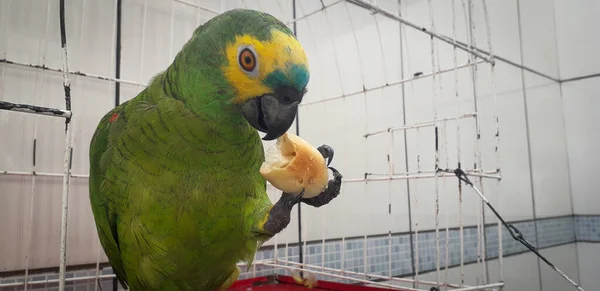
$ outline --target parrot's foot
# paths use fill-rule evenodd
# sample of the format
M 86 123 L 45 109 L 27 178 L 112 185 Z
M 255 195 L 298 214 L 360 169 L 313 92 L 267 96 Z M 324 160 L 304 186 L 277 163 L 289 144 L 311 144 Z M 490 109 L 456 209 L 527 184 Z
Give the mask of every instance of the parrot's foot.
M 327 204 L 339 195 L 342 181 L 342 176 L 334 167 L 327 167 L 333 171 L 333 179 L 328 181 L 328 186 L 317 196 L 310 198 L 304 198 L 302 197 L 304 190 L 299 194 L 282 193 L 281 197 L 270 210 L 265 221 L 260 230 L 260 232 L 274 235 L 282 231 L 289 223 L 291 219 L 291 209 L 298 203 L 303 202 L 314 207 L 320 207 Z M 333 149 L 327 145 L 323 145 L 317 148 L 317 149 L 327 161 L 328 166 L 330 164 L 334 154 Z
M 310 198 L 303 198 L 302 201 L 303 202 L 314 207 L 320 207 L 327 204 L 339 195 L 342 181 L 342 176 L 336 169 L 332 167 L 327 167 L 332 170 L 333 174 L 333 179 L 329 181 L 326 189 L 317 196 Z
M 291 211 L 294 205 L 302 201 L 302 195 L 304 191 L 299 194 L 295 194 L 283 193 L 280 198 L 271 209 L 268 214 L 267 219 L 263 226 L 263 230 L 266 231 L 272 235 L 274 235 L 282 231 L 289 223 L 291 219 Z
M 297 270 L 292 270 L 292 277 L 296 283 L 304 286 L 308 288 L 308 289 L 312 289 L 317 286 L 317 282 L 316 275 L 313 273 L 308 273 L 308 274 L 307 278 L 302 278 L 299 271 Z
M 218 291 L 222 291 L 226 290 L 237 280 L 239 275 L 241 271 L 239 267 L 236 266 L 236 267 L 232 273 L 228 278 L 221 286 L 218 290 Z

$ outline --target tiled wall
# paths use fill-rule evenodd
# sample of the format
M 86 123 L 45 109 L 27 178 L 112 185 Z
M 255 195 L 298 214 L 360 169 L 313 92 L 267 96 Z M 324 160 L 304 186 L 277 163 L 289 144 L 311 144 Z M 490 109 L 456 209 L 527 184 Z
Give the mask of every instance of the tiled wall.
M 600 242 L 600 215 L 582 215 L 575 217 L 575 233 L 577 241 L 588 242 Z
M 389 275 L 389 259 L 390 252 L 392 257 L 391 272 L 393 276 L 407 276 L 414 273 L 412 260 L 417 261 L 417 251 L 411 254 L 410 234 L 404 233 L 391 235 L 391 252 L 388 246 L 390 238 L 386 235 L 367 237 L 366 242 L 366 257 L 364 251 L 365 237 L 346 239 L 344 244 L 339 240 L 325 242 L 325 267 L 340 269 L 341 263 L 341 256 L 344 255 L 344 270 L 359 272 L 364 272 L 366 259 L 367 273 L 382 275 Z M 512 223 L 529 243 L 535 247 L 544 248 L 570 243 L 586 238 L 590 241 L 600 242 L 600 216 L 566 216 L 516 222 Z M 418 245 L 418 269 L 419 273 L 427 272 L 435 270 L 437 264 L 436 247 L 436 230 L 418 231 L 418 240 L 413 233 L 413 245 Z M 477 262 L 478 256 L 478 231 L 476 226 L 464 227 L 463 234 L 464 265 Z M 448 248 L 448 266 L 456 266 L 460 264 L 460 234 L 459 229 L 449 229 L 448 234 L 449 239 Z M 486 228 L 485 244 L 486 248 L 485 260 L 498 258 L 498 229 L 496 224 L 488 224 Z M 507 229 L 502 227 L 502 244 L 504 256 L 516 255 L 528 250 L 525 246 L 513 239 Z M 322 241 L 307 243 L 304 249 L 305 255 L 305 263 L 321 266 L 322 248 Z M 440 268 L 444 268 L 446 264 L 446 229 L 439 229 L 439 248 Z M 278 259 L 298 262 L 298 246 L 288 246 L 288 258 L 285 257 L 285 248 L 278 250 Z M 274 259 L 273 247 L 259 251 L 256 259 Z M 254 273 L 250 272 L 242 274 L 242 278 L 272 274 L 274 270 L 268 269 L 261 269 Z
M 391 276 L 409 276 L 414 274 L 412 260 L 416 260 L 416 252 L 411 252 L 410 233 L 397 234 L 351 238 L 326 241 L 307 242 L 303 248 L 305 263 L 330 268 L 341 269 L 343 264 L 344 270 L 362 273 L 367 267 L 367 273 L 389 276 L 390 265 L 389 258 L 391 253 Z M 580 241 L 600 242 L 600 215 L 588 215 L 584 216 L 566 216 L 516 222 L 513 224 L 533 246 L 544 248 Z M 413 245 L 418 245 L 419 260 L 418 267 L 419 273 L 434 271 L 436 267 L 436 230 L 418 231 L 418 240 L 413 233 Z M 277 259 L 299 262 L 299 247 L 295 246 L 278 246 L 276 251 L 274 246 L 265 247 L 257 253 L 256 260 L 273 259 L 277 251 Z M 477 262 L 477 226 L 464 227 L 464 264 Z M 460 238 L 458 229 L 449 229 L 448 236 L 449 266 L 460 265 Z M 497 225 L 486 225 L 486 260 L 498 258 L 498 236 Z M 507 230 L 503 227 L 502 239 L 504 257 L 525 252 L 526 248 L 511 237 Z M 269 275 L 276 273 L 290 275 L 287 271 L 259 265 L 241 274 L 240 279 Z M 446 229 L 439 229 L 440 268 L 445 268 L 446 248 Z M 89 285 L 93 291 L 93 282 L 85 281 L 77 283 L 69 283 L 69 290 L 88 290 Z M 95 270 L 68 272 L 67 278 L 90 276 L 95 276 Z M 30 280 L 35 281 L 57 278 L 56 274 L 30 276 Z M 102 283 L 104 290 L 112 290 L 112 279 L 103 279 Z M 23 277 L 1 279 L 0 283 L 23 282 Z M 111 274 L 112 270 L 106 267 L 100 274 Z M 54 290 L 49 286 L 42 285 L 36 286 L 45 290 Z M 23 290 L 12 287 L 0 290 Z M 327 280 L 334 280 L 328 276 Z

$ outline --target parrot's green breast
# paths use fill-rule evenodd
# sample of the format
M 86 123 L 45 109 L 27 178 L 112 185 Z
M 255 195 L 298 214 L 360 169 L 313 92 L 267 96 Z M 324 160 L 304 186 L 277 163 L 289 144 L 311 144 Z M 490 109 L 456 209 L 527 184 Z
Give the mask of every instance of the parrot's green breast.
M 257 132 L 248 126 L 242 126 L 234 131 L 212 129 L 202 125 L 204 121 L 187 110 L 180 102 L 171 99 L 151 100 L 142 95 L 110 111 L 101 121 L 92 141 L 90 191 L 94 214 L 107 220 L 97 219 L 101 241 L 109 250 L 106 255 L 116 262 L 115 272 L 135 290 L 205 290 L 201 289 L 187 289 L 207 284 L 217 288 L 223 279 L 215 274 L 227 277 L 235 266 L 235 262 L 252 259 L 258 242 L 251 229 L 256 219 L 260 219 L 271 205 L 265 191 L 265 183 L 258 170 L 263 158 L 263 147 Z M 183 283 L 188 286 L 172 286 Z

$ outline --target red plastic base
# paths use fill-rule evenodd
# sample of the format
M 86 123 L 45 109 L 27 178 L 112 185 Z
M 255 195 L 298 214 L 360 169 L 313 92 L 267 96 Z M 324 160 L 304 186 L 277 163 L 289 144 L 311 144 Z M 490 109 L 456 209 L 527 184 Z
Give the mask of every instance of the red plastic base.
M 236 281 L 228 290 L 245 291 L 251 291 L 258 290 L 262 291 L 273 290 L 279 290 L 283 291 L 292 290 L 299 291 L 297 290 L 319 290 L 342 291 L 371 291 L 394 290 L 398 289 L 392 289 L 375 287 L 371 287 L 354 284 L 345 284 L 327 281 L 318 281 L 316 285 L 313 289 L 310 289 L 304 286 L 297 284 L 292 277 L 279 275 L 277 276 L 273 276 L 259 277 Z

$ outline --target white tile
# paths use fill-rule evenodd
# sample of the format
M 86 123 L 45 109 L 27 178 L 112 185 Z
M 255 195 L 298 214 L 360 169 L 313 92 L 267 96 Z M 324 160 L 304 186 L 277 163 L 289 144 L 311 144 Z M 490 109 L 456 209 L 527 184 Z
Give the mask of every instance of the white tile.
M 600 142 L 600 127 L 596 119 L 596 113 L 600 107 L 597 96 L 600 87 L 598 83 L 599 77 L 575 82 L 563 83 L 562 88 L 563 96 L 562 101 L 564 106 L 569 163 L 574 210 L 575 214 L 600 214 L 600 198 L 596 193 L 600 183 L 595 177 L 595 173 L 599 170 L 600 155 L 597 150 L 597 146 Z
M 81 78 L 76 78 L 71 85 L 71 93 L 73 97 L 72 108 L 75 113 L 71 123 L 73 140 L 72 146 L 73 148 L 72 173 L 79 175 L 85 175 L 89 174 L 89 145 L 100 120 L 108 111 L 114 107 L 114 85 L 101 80 Z M 61 159 L 63 155 L 58 155 Z
M 482 168 L 486 171 L 496 171 L 498 161 L 501 172 L 502 181 L 486 179 L 483 188 L 484 194 L 506 220 L 516 220 L 531 219 L 533 215 L 527 146 L 527 136 L 525 124 L 525 109 L 520 70 L 499 62 L 496 69 L 496 92 L 499 139 L 498 149 L 496 151 L 496 123 L 494 119 L 494 103 L 491 86 L 491 75 L 484 68 L 480 69 L 481 75 L 478 81 L 478 89 L 483 87 L 487 94 L 479 95 L 478 102 L 479 114 L 479 122 L 481 129 L 481 138 L 479 142 L 482 158 Z M 486 209 L 487 222 L 496 222 L 496 216 L 490 211 Z M 513 203 L 520 200 L 518 204 Z
M 347 9 L 348 4 L 344 2 L 338 5 L 329 8 L 326 12 L 329 18 L 329 28 L 335 36 L 335 44 L 339 67 L 341 71 L 341 81 L 343 85 L 343 93 L 349 93 L 358 92 L 362 90 L 365 84 L 365 80 L 363 72 L 364 66 L 363 62 L 360 58 L 362 53 L 357 46 L 357 40 L 351 28 L 353 19 L 351 19 Z
M 594 36 L 593 28 L 600 26 L 600 20 L 597 16 L 596 12 L 600 10 L 600 2 L 593 0 L 565 1 L 560 1 L 554 0 L 556 19 L 556 31 L 558 43 L 560 70 L 561 78 L 563 79 L 599 73 L 600 59 L 597 55 L 598 50 L 600 50 L 600 39 Z
M 0 159 L 0 164 L 3 169 L 14 171 L 31 171 L 33 162 L 33 140 L 34 124 L 36 119 L 49 120 L 53 117 L 38 117 L 34 115 L 1 110 L 0 113 L 0 134 L 7 139 L 0 142 L 0 149 L 5 153 L 11 153 L 3 155 Z M 18 103 L 40 104 L 43 94 L 33 86 L 28 85 L 29 81 L 38 79 L 38 85 L 41 80 L 41 74 L 32 69 L 6 65 L 2 67 L 0 74 L 3 74 L 2 87 L 0 90 L 0 95 L 3 101 Z
M 106 3 L 86 1 L 84 6 L 82 1 L 76 1 L 75 4 L 65 11 L 68 15 L 72 15 L 70 22 L 69 28 L 67 32 L 67 38 L 70 70 L 84 72 L 90 74 L 112 77 L 115 75 L 115 60 L 116 56 L 115 47 L 116 43 L 115 39 L 116 23 L 116 3 Z M 104 60 L 100 62 L 91 62 L 90 59 Z M 105 23 L 105 25 L 98 25 L 98 23 Z
M 392 233 L 403 232 L 408 232 L 410 228 L 408 213 L 409 205 L 407 191 L 407 181 L 403 180 L 395 180 L 397 181 L 392 181 L 389 187 L 391 191 L 391 211 L 390 216 L 386 219 L 391 221 L 390 226 Z
M 476 264 L 467 264 L 469 265 L 464 265 L 462 271 L 460 267 L 454 267 L 450 268 L 446 271 L 442 265 L 439 273 L 435 271 L 426 273 L 419 273 L 418 276 L 408 276 L 403 278 L 428 282 L 427 284 L 421 283 L 415 286 L 411 283 L 408 283 L 396 281 L 382 281 L 383 283 L 387 283 L 396 286 L 401 286 L 409 288 L 413 288 L 415 287 L 419 290 L 429 290 L 432 286 L 431 284 L 438 282 L 438 275 L 440 283 L 448 283 L 457 285 L 461 285 L 461 280 L 463 280 L 463 286 L 476 286 L 482 281 L 482 270 L 480 266 Z
M 37 117 L 37 140 L 36 171 L 43 172 L 58 173 L 62 173 L 65 147 L 64 132 L 64 120 L 59 118 L 49 117 L 46 116 L 42 117 Z M 43 92 L 38 104 L 40 106 L 64 109 L 64 89 L 62 83 L 63 79 L 61 75 L 53 73 L 47 73 L 45 75 L 41 89 Z M 73 93 L 72 100 L 72 104 L 78 101 Z
M 0 218 L 5 222 L 0 225 L 0 231 L 5 234 L 10 234 L 2 237 L 3 246 L 0 250 L 0 256 L 4 259 L 0 261 L 0 270 L 6 271 L 19 269 L 24 263 L 24 251 L 26 251 L 27 238 L 29 237 L 28 221 L 28 215 L 26 206 L 30 203 L 31 190 L 24 189 L 31 184 L 31 178 L 20 176 L 0 176 L 2 190 L 0 193 L 0 198 L 3 202 L 0 206 Z
M 44 5 L 37 5 L 31 1 L 3 1 L 3 10 L 7 11 L 6 15 L 2 19 L 0 29 L 5 36 L 4 48 L 2 57 L 13 61 L 28 64 L 42 64 L 41 54 L 46 47 L 51 50 L 54 43 L 60 50 L 59 43 L 60 38 L 56 39 L 51 38 L 58 36 L 59 29 L 58 22 L 51 21 L 58 19 L 57 13 L 48 13 L 48 10 L 58 6 L 58 1 L 52 1 L 44 2 Z M 55 27 L 46 29 L 48 21 L 48 15 L 50 19 L 49 25 L 56 23 Z M 50 61 L 55 68 L 59 68 L 56 63 Z M 48 34 L 48 46 L 44 41 Z M 60 55 L 49 54 L 49 56 L 58 56 L 60 62 Z
M 322 27 L 329 27 L 329 18 L 327 13 L 323 12 L 301 21 L 297 23 L 298 38 L 305 50 L 309 61 L 310 75 L 310 80 L 308 86 L 308 92 L 303 102 L 310 102 L 339 96 L 343 94 L 342 85 L 340 78 L 341 74 L 341 70 L 339 64 L 344 59 L 340 59 L 337 53 L 337 46 L 331 29 L 319 29 Z
M 141 41 L 143 18 L 143 10 L 142 2 L 134 1 L 130 1 L 122 3 L 122 24 L 121 43 L 122 47 L 121 56 L 121 78 L 127 80 L 138 82 L 144 81 L 140 69 L 140 63 L 142 55 L 141 48 Z
M 521 39 L 523 54 L 523 64 L 526 66 L 558 79 L 558 59 L 556 37 L 554 25 L 554 8 L 550 2 L 542 0 L 529 0 L 527 1 L 518 1 L 520 16 L 521 32 L 522 34 Z
M 577 247 L 575 243 L 553 247 L 541 250 L 541 254 L 563 271 L 565 274 L 576 282 L 579 281 L 578 266 L 578 259 L 576 251 Z M 573 285 L 562 277 L 553 269 L 542 261 L 540 261 L 540 267 L 542 283 L 541 290 L 558 291 L 573 289 L 575 289 Z
M 0 252 L 3 258 L 9 258 L 0 262 L 0 269 L 4 271 L 17 270 L 25 268 L 26 262 L 26 256 L 29 256 L 29 267 L 33 269 L 54 267 L 59 265 L 62 182 L 62 177 L 37 177 L 32 205 L 31 177 L 23 177 L 5 176 L 1 178 L 3 187 L 1 198 L 7 203 L 2 203 L 2 217 L 5 222 L 0 228 L 1 232 L 11 234 L 8 239 L 3 242 L 9 245 Z M 96 248 L 98 241 L 87 194 L 87 180 L 73 179 L 71 186 L 71 193 L 69 197 L 70 214 L 68 224 L 68 237 L 69 255 L 67 259 L 67 264 L 78 264 L 96 262 Z M 33 220 L 29 220 L 29 212 L 33 210 Z M 31 234 L 31 240 L 28 253 L 28 242 Z M 102 255 L 100 260 L 105 261 Z
M 348 179 L 359 179 L 363 178 L 367 163 L 367 140 L 363 137 L 366 132 L 364 125 L 366 118 L 366 111 L 364 105 L 365 95 L 361 94 L 343 99 L 344 109 L 344 126 L 343 130 L 344 140 L 344 146 L 338 146 L 340 152 L 337 156 L 336 166 L 339 165 L 341 171 L 343 170 L 344 177 Z M 341 166 L 344 162 L 344 167 Z
M 489 36 L 487 32 L 488 26 L 490 31 L 492 48 L 495 55 L 500 56 L 514 62 L 520 63 L 519 30 L 518 14 L 517 5 L 518 1 L 491 0 L 486 2 L 473 1 L 474 5 L 474 20 L 476 24 L 476 36 L 477 46 L 487 51 L 491 50 L 488 41 Z M 483 2 L 487 5 L 489 25 L 486 25 L 483 7 Z
M 577 255 L 579 266 L 579 282 L 585 290 L 596 288 L 598 281 L 598 268 L 600 260 L 600 244 L 594 243 L 577 243 Z
M 388 183 L 384 182 L 371 182 L 367 184 L 358 182 L 352 183 L 343 183 L 340 195 L 326 206 L 310 212 L 303 211 L 311 206 L 302 206 L 303 216 L 305 212 L 313 223 L 309 223 L 311 229 L 316 229 L 317 232 L 308 237 L 320 238 L 321 230 L 318 223 L 323 217 L 321 212 L 327 212 L 326 216 L 326 221 L 321 223 L 326 226 L 326 237 L 335 238 L 380 234 L 390 232 L 392 222 L 389 218 L 388 209 L 389 202 Z M 344 215 L 337 215 L 340 213 L 344 213 Z
M 502 267 L 503 275 L 502 280 L 505 284 L 504 290 L 542 290 L 540 286 L 540 279 L 537 263 L 537 256 L 532 253 L 526 253 L 518 255 L 503 258 Z M 492 260 L 488 262 L 488 266 L 490 277 L 490 282 L 496 282 L 500 281 L 500 268 L 498 260 Z
M 531 151 L 531 166 L 533 174 L 533 188 L 535 199 L 536 217 L 544 217 L 562 215 L 568 215 L 572 213 L 569 183 L 567 151 L 562 102 L 560 95 L 559 85 L 551 81 L 545 81 L 540 77 L 527 73 L 525 77 L 529 123 L 529 132 Z
M 353 35 L 359 55 L 360 69 L 362 73 L 365 88 L 371 88 L 384 85 L 386 84 L 386 71 L 385 66 L 392 66 L 392 63 L 386 62 L 384 52 L 382 46 L 382 40 L 385 36 L 379 27 L 376 20 L 382 18 L 376 18 L 367 11 L 354 5 L 344 3 L 347 7 L 348 13 L 351 18 L 351 26 L 354 30 Z M 398 34 L 393 34 L 392 37 L 397 38 Z M 399 67 L 400 63 L 394 64 Z

